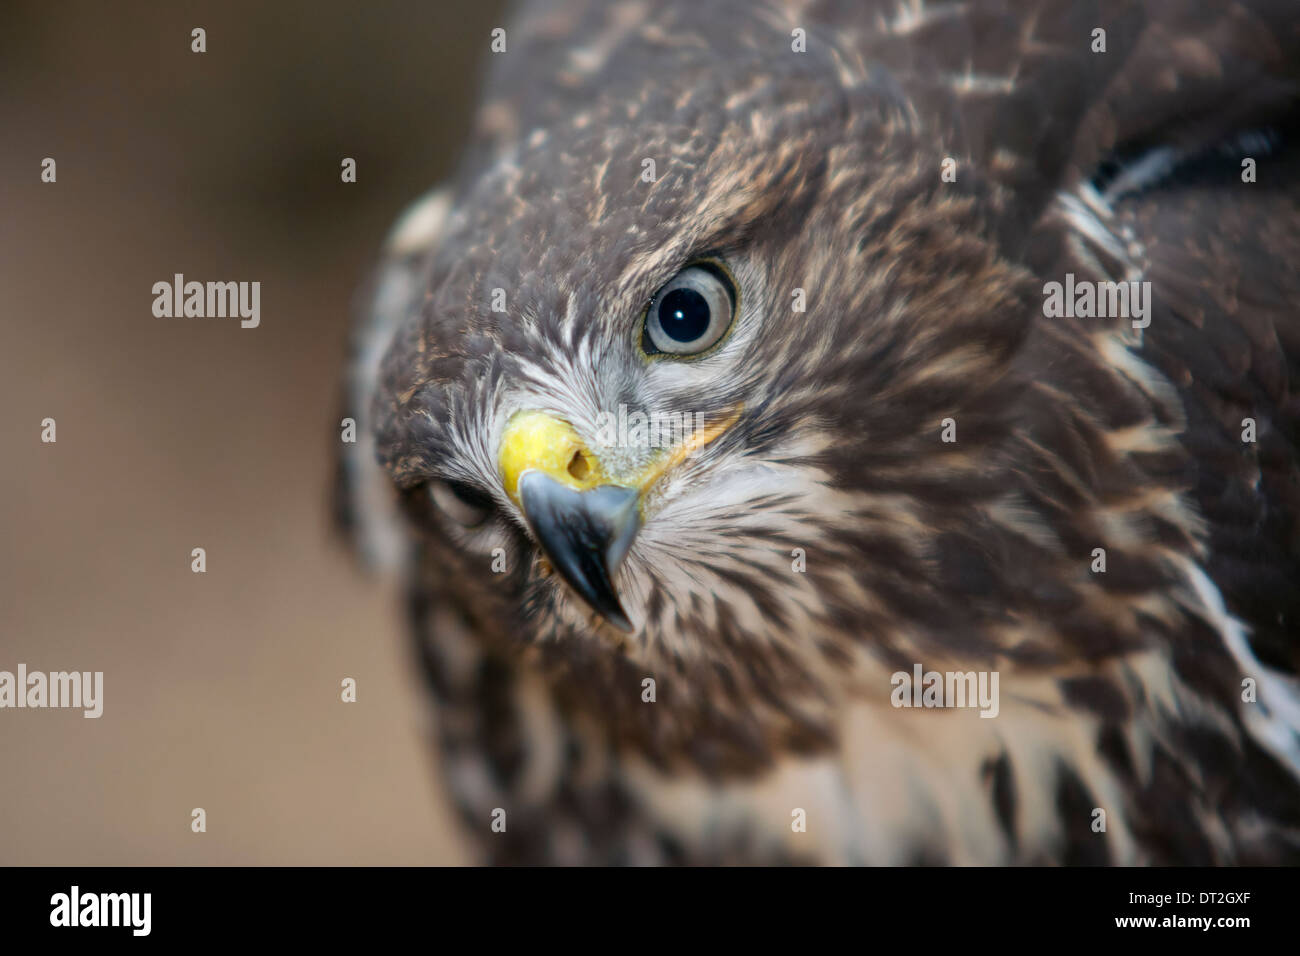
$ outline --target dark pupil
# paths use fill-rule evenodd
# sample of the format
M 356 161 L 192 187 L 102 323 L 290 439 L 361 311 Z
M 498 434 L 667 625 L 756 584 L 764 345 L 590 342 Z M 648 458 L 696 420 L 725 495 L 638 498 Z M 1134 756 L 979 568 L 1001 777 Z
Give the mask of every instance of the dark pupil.
M 674 340 L 683 343 L 689 343 L 701 337 L 708 329 L 710 318 L 710 312 L 706 299 L 697 291 L 687 288 L 680 288 L 671 291 L 662 299 L 658 311 L 659 322 L 664 332 Z

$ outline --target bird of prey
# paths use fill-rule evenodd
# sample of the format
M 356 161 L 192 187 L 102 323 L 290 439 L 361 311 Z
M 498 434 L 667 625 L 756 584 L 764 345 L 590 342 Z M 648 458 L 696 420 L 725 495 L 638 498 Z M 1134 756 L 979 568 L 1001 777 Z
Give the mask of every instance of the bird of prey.
M 417 651 L 435 704 L 439 766 L 483 861 L 570 864 L 1236 864 L 1300 860 L 1300 269 L 1300 163 L 1293 147 L 1300 85 L 1300 13 L 1290 1 L 802 0 L 728 3 L 562 0 L 524 4 L 493 36 L 480 109 L 459 170 L 398 222 L 363 302 L 347 396 L 363 436 L 343 459 L 355 538 L 366 551 L 396 554 L 407 570 Z

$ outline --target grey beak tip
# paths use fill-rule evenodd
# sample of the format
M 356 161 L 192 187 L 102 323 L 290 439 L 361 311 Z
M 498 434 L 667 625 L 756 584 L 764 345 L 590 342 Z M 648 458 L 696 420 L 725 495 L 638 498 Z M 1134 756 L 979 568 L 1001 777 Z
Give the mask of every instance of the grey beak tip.
M 632 633 L 634 629 L 632 623 L 620 610 L 620 612 L 604 615 L 609 623 L 618 629 L 626 633 Z
M 540 472 L 532 471 L 519 477 L 518 491 L 525 517 L 553 567 L 578 595 L 615 627 L 626 632 L 633 630 L 613 585 L 613 578 L 630 548 L 640 525 L 639 496 L 635 489 L 609 485 L 580 492 L 564 485 Z

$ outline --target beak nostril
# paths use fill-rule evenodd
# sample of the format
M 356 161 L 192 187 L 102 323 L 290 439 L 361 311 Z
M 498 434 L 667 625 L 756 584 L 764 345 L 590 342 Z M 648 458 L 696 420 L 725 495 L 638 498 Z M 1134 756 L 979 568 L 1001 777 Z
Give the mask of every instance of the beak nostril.
M 577 480 L 581 481 L 587 478 L 591 471 L 591 466 L 586 456 L 580 450 L 575 452 L 567 468 L 569 474 Z

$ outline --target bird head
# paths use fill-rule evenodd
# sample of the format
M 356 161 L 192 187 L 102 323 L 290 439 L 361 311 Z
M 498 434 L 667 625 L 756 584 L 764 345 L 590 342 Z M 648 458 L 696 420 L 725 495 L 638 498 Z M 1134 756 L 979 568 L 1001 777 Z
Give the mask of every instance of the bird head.
M 688 667 L 731 686 L 751 683 L 825 697 L 824 688 L 864 643 L 915 659 L 914 634 L 970 635 L 975 626 L 943 594 L 936 535 L 963 530 L 971 500 L 1000 490 L 996 448 L 1006 433 L 1016 385 L 1009 369 L 1034 299 L 1024 275 L 1000 260 L 967 187 L 942 181 L 942 150 L 918 138 L 888 86 L 842 85 L 832 52 L 811 53 L 773 71 L 751 39 L 718 36 L 711 48 L 678 57 L 679 70 L 650 91 L 619 86 L 620 72 L 584 108 L 513 140 L 460 184 L 436 248 L 422 267 L 423 298 L 388 347 L 375 407 L 381 459 L 417 514 L 440 591 L 477 620 L 495 622 L 505 639 L 560 646 L 591 658 L 618 647 L 635 658 Z M 960 421 L 960 442 L 940 441 L 945 418 Z M 711 68 L 718 55 L 729 57 L 725 76 Z

